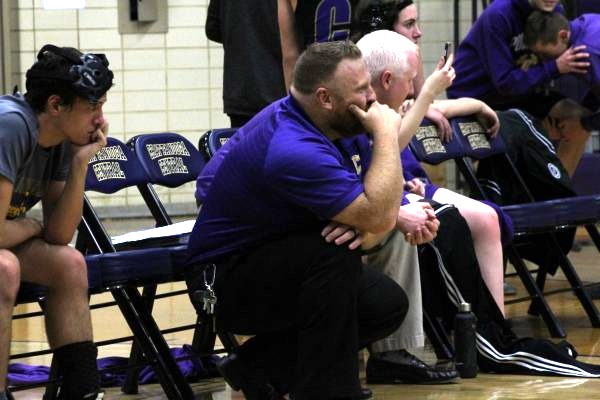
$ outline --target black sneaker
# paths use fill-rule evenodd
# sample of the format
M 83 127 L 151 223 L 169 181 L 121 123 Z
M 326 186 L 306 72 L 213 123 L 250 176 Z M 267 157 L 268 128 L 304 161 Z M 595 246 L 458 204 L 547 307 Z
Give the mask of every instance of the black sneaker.
M 419 359 L 405 350 L 398 350 L 371 354 L 367 362 L 366 371 L 366 381 L 370 384 L 394 384 L 399 383 L 422 384 L 436 384 L 455 382 L 459 377 L 458 371 L 452 366 L 429 366 Z

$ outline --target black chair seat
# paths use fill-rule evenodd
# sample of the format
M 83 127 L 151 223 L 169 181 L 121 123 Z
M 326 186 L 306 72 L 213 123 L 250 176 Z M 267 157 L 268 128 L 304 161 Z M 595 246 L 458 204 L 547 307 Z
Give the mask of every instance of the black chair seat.
M 150 282 L 171 281 L 177 276 L 182 275 L 187 255 L 187 246 L 183 246 L 151 248 L 136 250 L 130 250 L 85 256 L 88 267 L 88 276 L 90 291 L 103 290 L 107 287 L 123 284 L 132 285 L 140 285 Z
M 593 196 L 583 196 L 521 204 L 504 206 L 502 208 L 511 218 L 514 224 L 515 234 L 546 232 L 553 229 L 562 227 L 583 225 L 594 223 L 600 219 L 600 195 Z

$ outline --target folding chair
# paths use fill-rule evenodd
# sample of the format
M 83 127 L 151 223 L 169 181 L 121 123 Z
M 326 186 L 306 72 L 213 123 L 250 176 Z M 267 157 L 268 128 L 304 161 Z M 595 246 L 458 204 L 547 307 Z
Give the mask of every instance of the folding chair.
M 198 144 L 198 148 L 202 153 L 207 161 L 234 135 L 238 128 L 222 128 L 218 129 L 213 129 L 208 131 L 200 137 Z
M 154 368 L 160 383 L 168 399 L 192 399 L 193 394 L 171 354 L 168 346 L 139 291 L 136 286 L 167 282 L 180 279 L 187 256 L 187 249 L 186 245 L 117 251 L 86 195 L 84 199 L 83 217 L 79 228 L 81 240 L 78 236 L 77 247 L 86 254 L 89 275 L 97 277 L 90 286 L 91 292 L 109 289 L 133 333 L 134 338 L 147 360 Z M 124 144 L 113 138 L 108 138 L 108 145 L 90 160 L 86 182 L 86 189 L 107 194 L 129 187 L 146 185 L 149 179 L 133 152 Z
M 505 145 L 499 135 L 493 140 L 489 140 L 480 125 L 475 121 L 467 119 L 455 119 L 452 124 L 465 150 L 465 156 L 475 159 L 480 159 L 497 154 L 496 160 L 505 162 L 515 180 L 529 199 L 528 203 L 505 206 L 501 208 L 512 218 L 518 239 L 525 238 L 529 235 L 538 234 L 543 235 L 547 240 L 549 252 L 554 256 L 555 265 L 560 266 L 570 284 L 571 288 L 578 298 L 594 327 L 600 327 L 600 315 L 595 305 L 591 300 L 571 262 L 559 245 L 555 233 L 560 229 L 567 227 L 585 226 L 592 238 L 598 238 L 598 232 L 594 224 L 600 220 L 600 195 L 592 196 L 581 196 L 542 201 L 536 201 L 526 185 L 523 179 L 507 154 Z M 479 196 L 485 196 L 485 192 L 474 175 L 474 169 L 467 158 L 458 161 L 458 165 L 466 174 L 467 181 Z M 536 281 L 539 288 L 543 290 L 546 274 L 556 268 L 551 265 L 540 265 Z M 538 299 L 532 304 L 534 312 L 540 309 L 540 303 Z M 597 247 L 600 252 L 600 242 L 596 242 Z M 475 128 L 478 124 L 480 129 Z
M 548 250 L 554 257 L 555 263 L 560 266 L 584 308 L 593 326 L 600 326 L 600 319 L 597 309 L 583 289 L 581 282 L 570 261 L 558 245 L 554 232 L 563 227 L 589 223 L 600 218 L 600 198 L 591 197 L 587 198 L 578 197 L 538 202 L 534 202 L 521 177 L 511 163 L 513 174 L 524 190 L 530 197 L 533 203 L 507 206 L 501 207 L 513 220 L 516 238 L 524 239 L 533 234 L 542 234 L 550 245 Z M 447 146 L 428 134 L 426 140 L 436 142 L 437 151 L 434 158 L 441 159 L 453 158 L 474 193 L 483 198 L 487 198 L 475 176 L 474 169 L 469 157 L 480 159 L 499 154 L 506 162 L 510 162 L 504 144 L 499 136 L 489 140 L 485 131 L 476 120 L 469 118 L 456 118 L 451 121 L 454 133 L 453 147 L 457 150 L 450 154 L 439 151 L 439 147 L 446 150 Z M 531 275 L 517 249 L 516 244 L 510 244 L 504 247 L 508 258 L 515 268 L 530 296 L 536 308 L 541 314 L 552 336 L 557 337 L 565 337 L 564 330 L 550 309 L 541 291 L 541 287 L 533 281 Z M 418 158 L 426 162 L 432 146 L 427 149 L 418 143 L 424 139 L 422 134 L 420 140 L 417 136 L 411 145 Z M 547 266 L 540 266 L 542 274 Z
M 127 146 L 132 149 L 141 167 L 149 178 L 147 182 L 136 185 L 156 221 L 157 227 L 171 225 L 172 221 L 154 188 L 154 184 L 174 188 L 195 180 L 205 164 L 203 157 L 193 145 L 185 138 L 175 133 L 162 133 L 144 134 L 136 136 L 128 141 Z M 203 354 L 211 353 L 214 348 L 214 338 L 211 342 L 212 327 L 207 328 L 204 321 L 198 320 L 196 326 L 203 329 L 196 329 L 192 346 L 196 352 Z M 139 367 L 140 350 L 134 343 L 130 357 L 130 367 L 125 381 L 122 387 L 124 393 L 132 394 L 137 393 Z M 142 294 L 149 311 L 151 312 L 157 289 L 157 285 L 148 285 L 143 288 Z M 186 243 L 189 232 L 182 232 L 181 237 L 175 238 L 176 242 Z
M 144 284 L 171 281 L 182 274 L 182 268 L 186 260 L 186 246 L 169 247 L 162 249 L 150 249 L 117 252 L 87 197 L 85 197 L 82 222 L 80 224 L 76 247 L 85 254 L 88 268 L 88 281 L 90 293 L 98 293 L 110 290 L 149 363 L 154 366 L 159 381 L 169 399 L 189 399 L 193 397 L 190 387 L 181 374 L 158 327 L 143 302 L 135 286 Z M 113 193 L 126 187 L 147 184 L 148 178 L 135 156 L 124 144 L 113 138 L 109 138 L 107 147 L 99 152 L 90 162 L 86 183 L 86 189 L 104 193 Z M 38 301 L 45 295 L 46 289 L 41 286 L 23 283 L 18 298 L 18 303 Z M 58 390 L 58 373 L 53 362 L 49 381 L 46 385 L 45 400 L 52 400 L 56 398 Z M 50 353 L 49 350 L 35 353 L 40 354 Z M 42 313 L 30 313 L 37 315 Z
M 453 132 L 453 139 L 445 143 L 440 140 L 435 125 L 430 121 L 424 120 L 411 142 L 410 145 L 411 150 L 419 161 L 435 165 L 450 159 L 462 160 L 465 154 L 461 141 L 456 138 L 456 131 Z M 532 299 L 540 299 L 542 316 L 552 333 L 560 336 L 564 336 L 564 331 L 553 313 L 550 309 L 527 268 L 520 258 L 514 253 L 512 243 L 505 247 L 508 257 L 515 266 L 517 272 Z

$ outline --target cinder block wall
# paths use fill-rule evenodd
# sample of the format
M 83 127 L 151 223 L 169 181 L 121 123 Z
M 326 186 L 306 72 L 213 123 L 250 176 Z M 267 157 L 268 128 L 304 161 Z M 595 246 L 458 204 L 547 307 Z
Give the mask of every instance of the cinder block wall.
M 222 112 L 222 50 L 220 45 L 207 40 L 204 29 L 208 0 L 168 0 L 168 33 L 122 34 L 118 32 L 117 0 L 87 0 L 85 10 L 43 10 L 41 0 L 12 0 L 10 8 L 10 26 L 12 49 L 12 84 L 24 88 L 24 77 L 26 70 L 34 61 L 35 53 L 43 44 L 49 43 L 80 48 L 84 51 L 102 52 L 107 54 L 115 74 L 115 86 L 111 89 L 105 108 L 106 116 L 110 123 L 110 134 L 124 141 L 139 133 L 176 131 L 196 143 L 202 133 L 211 128 L 228 126 L 228 120 Z M 420 0 L 418 4 L 424 36 L 422 42 L 426 73 L 432 72 L 446 40 L 453 40 L 452 0 Z M 133 207 L 143 202 L 135 189 L 121 194 L 106 196 L 97 195 L 95 200 L 105 206 L 114 206 L 115 211 Z M 166 201 L 174 205 L 193 204 L 194 184 L 175 190 L 161 191 Z M 461 9 L 463 32 L 470 26 L 470 0 L 461 0 Z

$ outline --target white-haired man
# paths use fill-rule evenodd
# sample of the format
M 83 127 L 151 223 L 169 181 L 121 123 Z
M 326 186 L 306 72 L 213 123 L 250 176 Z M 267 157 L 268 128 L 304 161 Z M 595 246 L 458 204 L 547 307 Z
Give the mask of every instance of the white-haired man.
M 517 337 L 508 325 L 490 287 L 480 274 L 469 228 L 458 212 L 460 205 L 441 214 L 440 210 L 448 210 L 447 206 L 436 208 L 436 215 L 440 220 L 439 230 L 432 246 L 437 248 L 435 260 L 425 261 L 422 266 L 426 284 L 423 289 L 428 295 L 428 305 L 447 323 L 451 323 L 455 309 L 446 305 L 465 300 L 472 303 L 474 311 L 478 318 L 477 335 L 480 371 L 502 373 L 521 373 L 570 376 L 600 377 L 600 368 L 596 365 L 579 362 L 573 356 L 576 352 L 573 346 L 565 342 L 555 344 L 547 340 Z M 373 88 L 379 101 L 393 108 L 402 103 L 407 84 L 397 80 L 408 79 L 404 63 L 400 61 L 404 53 L 410 54 L 414 51 L 405 38 L 391 31 L 376 31 L 366 35 L 358 43 L 371 74 Z M 516 110 L 496 113 L 481 101 L 469 98 L 438 101 L 431 105 L 448 118 L 476 114 L 491 134 L 496 134 L 500 125 L 505 126 L 505 130 L 528 129 L 529 125 L 522 120 L 523 112 Z M 412 118 L 421 118 L 423 114 L 422 104 L 431 102 L 427 79 L 422 92 L 426 99 L 418 99 L 403 119 L 399 135 L 410 137 L 415 128 L 410 122 Z M 367 381 L 372 383 L 373 370 L 377 374 L 385 365 L 385 361 L 376 360 L 377 369 L 367 364 Z M 445 276 L 443 285 L 434 282 L 440 273 Z M 502 275 L 497 278 L 497 286 L 501 287 Z M 385 265 L 394 266 L 393 260 L 389 259 Z M 410 307 L 415 306 L 412 294 L 407 293 L 413 302 Z M 518 353 L 529 357 L 512 357 Z M 371 266 L 377 267 L 377 263 L 369 261 Z M 445 67 L 452 63 L 449 59 Z M 389 362 L 395 358 L 390 355 Z M 448 201 L 444 197 L 439 201 Z M 535 127 L 544 130 L 542 126 Z
M 453 368 L 428 366 L 405 349 L 418 348 L 424 345 L 420 276 L 415 245 L 428 242 L 436 236 L 415 238 L 410 232 L 410 225 L 416 221 L 427 220 L 438 222 L 431 205 L 427 202 L 417 201 L 416 196 L 410 201 L 405 197 L 399 212 L 399 220 L 403 222 L 379 244 L 364 243 L 363 247 L 367 248 L 368 263 L 378 267 L 402 286 L 409 297 L 410 307 L 404 322 L 396 332 L 371 346 L 371 355 L 367 364 L 367 382 L 372 383 L 440 383 L 452 381 L 459 376 Z M 390 31 L 382 31 L 375 35 L 375 40 L 368 38 L 358 42 L 371 75 L 372 84 L 380 102 L 391 105 L 398 111 L 400 104 L 396 104 L 398 99 L 404 99 L 413 89 L 413 81 L 419 66 L 419 54 L 417 45 L 402 36 Z M 454 76 L 450 58 L 447 63 L 441 63 L 438 69 L 425 81 L 421 93 L 403 119 L 399 136 L 399 145 L 401 149 L 405 148 L 415 132 L 431 103 L 452 80 Z M 397 366 L 392 374 L 388 366 L 402 364 L 407 367 L 399 375 Z M 385 48 L 392 48 L 397 51 L 375 52 L 373 47 L 382 47 L 382 43 L 386 43 Z M 375 90 L 375 84 L 380 88 L 383 84 L 388 90 Z M 384 40 L 391 40 L 393 44 L 386 42 L 376 43 L 377 39 Z M 385 67 L 393 63 L 393 69 Z

